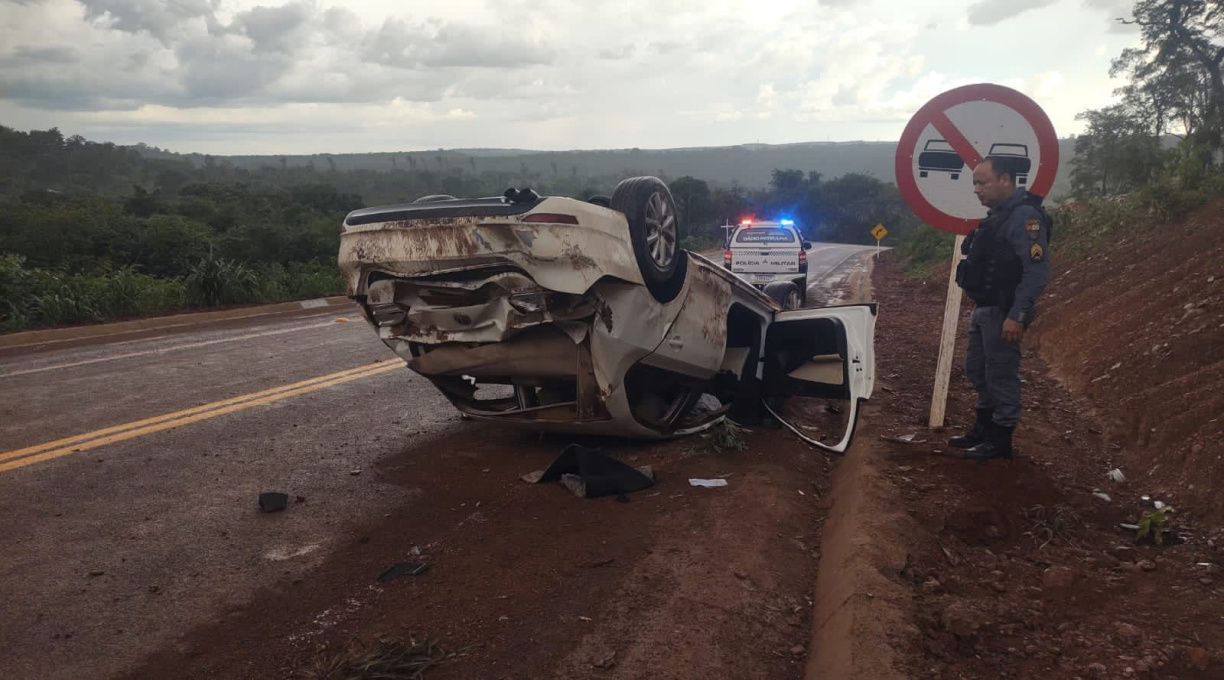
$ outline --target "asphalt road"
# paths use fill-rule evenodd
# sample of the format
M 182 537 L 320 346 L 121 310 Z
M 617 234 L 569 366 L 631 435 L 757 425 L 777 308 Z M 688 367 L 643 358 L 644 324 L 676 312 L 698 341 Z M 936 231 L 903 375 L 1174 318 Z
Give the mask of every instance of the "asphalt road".
M 428 382 L 405 369 L 354 312 L 330 311 L 185 328 L 152 337 L 117 336 L 73 347 L 50 345 L 0 353 L 0 517 L 0 596 L 6 616 L 0 618 L 0 678 L 100 678 L 120 673 L 152 651 L 175 644 L 194 627 L 233 613 L 259 589 L 305 575 L 361 522 L 403 502 L 415 490 L 383 483 L 364 471 L 385 455 L 415 449 L 425 454 L 466 425 Z M 854 267 L 864 247 L 819 244 L 809 252 L 809 291 L 814 292 Z M 256 499 L 265 490 L 288 493 L 292 507 L 285 513 L 261 514 Z

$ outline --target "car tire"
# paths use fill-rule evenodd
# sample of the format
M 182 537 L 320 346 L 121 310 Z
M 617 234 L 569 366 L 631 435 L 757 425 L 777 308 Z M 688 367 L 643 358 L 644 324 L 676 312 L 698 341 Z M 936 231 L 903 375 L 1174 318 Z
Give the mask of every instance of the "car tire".
M 793 282 L 799 292 L 799 305 L 801 308 L 806 306 L 807 302 L 807 287 L 806 276 L 802 279 L 798 279 Z
M 798 286 L 789 281 L 775 281 L 765 286 L 763 291 L 765 295 L 781 306 L 784 311 L 799 309 L 803 306 L 802 294 Z
M 586 202 L 606 208 L 611 208 L 611 198 L 604 195 L 591 195 Z
M 611 208 L 624 214 L 627 220 L 632 247 L 645 285 L 659 302 L 668 302 L 680 292 L 687 269 L 687 254 L 679 245 L 679 226 L 675 202 L 666 184 L 656 177 L 645 176 L 626 179 L 618 184 L 611 198 Z

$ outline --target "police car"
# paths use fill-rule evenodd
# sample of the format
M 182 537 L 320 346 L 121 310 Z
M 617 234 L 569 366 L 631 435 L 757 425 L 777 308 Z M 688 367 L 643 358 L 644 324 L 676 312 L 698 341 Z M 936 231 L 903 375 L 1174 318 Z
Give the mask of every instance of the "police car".
M 806 303 L 807 252 L 813 245 L 804 239 L 792 220 L 783 219 L 777 222 L 744 220 L 731 235 L 724 254 L 724 267 L 764 292 L 786 309 L 798 309 Z

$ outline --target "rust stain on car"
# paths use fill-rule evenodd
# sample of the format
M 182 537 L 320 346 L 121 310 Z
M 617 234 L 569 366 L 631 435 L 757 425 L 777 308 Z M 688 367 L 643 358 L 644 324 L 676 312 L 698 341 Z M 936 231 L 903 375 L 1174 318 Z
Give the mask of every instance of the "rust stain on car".
M 607 331 L 611 333 L 613 329 L 613 312 L 609 304 L 601 298 L 597 298 L 594 304 L 596 312 L 596 316 L 604 325 Z
M 599 265 L 594 259 L 583 253 L 580 247 L 576 244 L 570 244 L 562 251 L 561 256 L 569 260 L 572 267 L 575 271 L 580 271 L 586 269 L 597 269 Z

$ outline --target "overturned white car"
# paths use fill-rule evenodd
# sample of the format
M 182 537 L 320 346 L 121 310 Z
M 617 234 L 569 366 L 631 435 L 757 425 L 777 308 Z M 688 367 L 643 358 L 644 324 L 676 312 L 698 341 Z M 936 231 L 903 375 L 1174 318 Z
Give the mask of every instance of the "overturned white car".
M 696 432 L 729 413 L 736 421 L 752 423 L 793 395 L 849 402 L 843 427 L 819 440 L 808 431 L 804 438 L 831 451 L 845 451 L 853 432 L 859 402 L 871 396 L 874 380 L 874 304 L 782 311 L 791 282 L 762 292 L 704 258 L 679 248 L 675 205 L 666 184 L 651 176 L 623 180 L 612 195 L 584 201 L 511 190 L 502 197 L 467 199 L 431 195 L 411 203 L 358 210 L 346 216 L 338 258 L 352 296 L 384 342 L 467 415 L 538 429 L 647 438 L 669 437 Z

